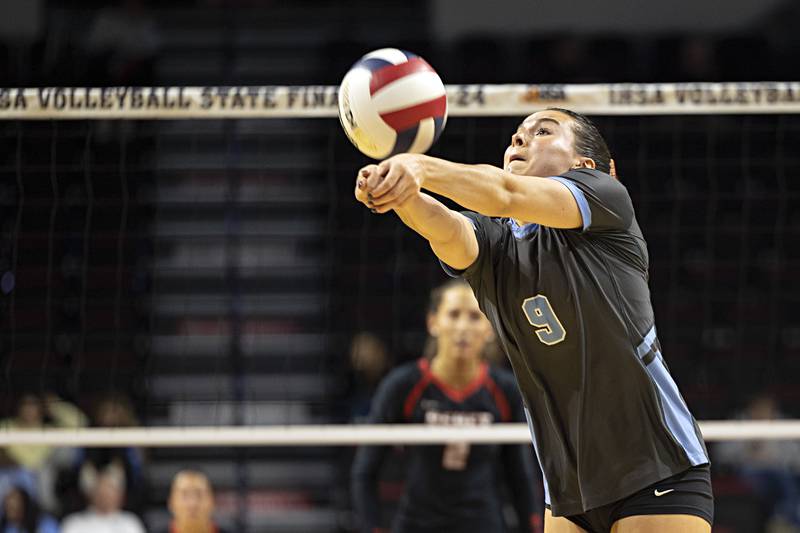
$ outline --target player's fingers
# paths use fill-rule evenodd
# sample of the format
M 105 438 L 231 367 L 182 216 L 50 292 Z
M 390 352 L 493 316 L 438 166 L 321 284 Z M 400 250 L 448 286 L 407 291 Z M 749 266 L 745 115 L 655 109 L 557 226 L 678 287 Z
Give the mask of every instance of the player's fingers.
M 372 173 L 376 172 L 378 168 L 376 164 L 368 164 L 370 165 L 366 165 L 359 170 L 359 176 L 367 177 Z
M 384 203 L 392 198 L 391 193 L 403 187 L 405 182 L 403 170 L 401 166 L 393 166 L 377 187 L 373 189 L 369 189 L 368 192 L 371 200 L 376 203 Z M 380 195 L 375 191 L 381 191 Z
M 379 184 L 374 188 L 370 192 L 375 199 L 380 198 L 393 188 L 394 188 L 402 174 L 397 172 L 389 172 Z
M 404 167 L 401 165 L 391 165 L 381 184 L 388 182 L 390 184 L 384 189 L 387 191 L 392 190 L 398 187 L 402 187 L 406 181 Z M 375 192 L 376 189 L 371 188 L 369 189 L 370 199 L 375 203 L 377 203 L 379 199 Z M 386 193 L 385 191 L 381 198 L 385 200 Z
M 367 178 L 367 190 L 371 191 L 381 183 L 389 170 L 390 166 L 383 166 L 385 162 L 384 162 L 379 165 L 375 166 L 375 168 L 370 174 Z
M 405 174 L 405 170 L 403 166 L 399 164 L 393 164 L 390 166 L 387 165 L 383 180 L 376 186 L 370 190 L 373 198 L 379 198 L 394 187 L 400 178 Z M 379 167 L 378 171 L 380 172 L 381 168 Z
M 377 164 L 377 168 L 376 170 L 379 175 L 384 176 L 388 173 L 392 165 L 392 159 L 387 159 Z
M 368 194 L 366 191 L 365 180 L 359 179 L 356 184 L 354 192 L 355 198 L 359 201 L 364 202 L 368 199 Z
M 368 178 L 374 170 L 374 169 L 375 165 L 371 165 L 361 169 L 356 177 L 355 194 L 356 200 L 366 203 L 368 198 L 367 183 Z
M 405 193 L 409 189 L 409 185 L 406 180 L 397 178 L 399 179 L 395 179 L 395 185 L 379 197 L 376 197 L 374 192 L 371 192 L 369 197 L 376 208 L 392 202 Z
M 364 166 L 360 169 L 357 175 L 357 179 L 361 179 L 367 180 L 377 172 L 377 165 L 373 164 Z
M 403 206 L 416 192 L 413 188 L 409 188 L 390 202 L 387 203 L 380 206 L 375 206 L 374 209 L 380 213 L 384 213 L 398 208 Z

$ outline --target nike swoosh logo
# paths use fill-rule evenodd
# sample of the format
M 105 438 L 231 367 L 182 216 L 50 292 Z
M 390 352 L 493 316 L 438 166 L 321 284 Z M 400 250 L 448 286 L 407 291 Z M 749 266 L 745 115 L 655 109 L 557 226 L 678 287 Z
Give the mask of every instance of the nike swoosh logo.
M 655 489 L 654 492 L 655 496 L 658 497 L 662 496 L 666 494 L 674 491 L 676 489 L 669 489 L 662 491 L 657 490 L 659 489 Z

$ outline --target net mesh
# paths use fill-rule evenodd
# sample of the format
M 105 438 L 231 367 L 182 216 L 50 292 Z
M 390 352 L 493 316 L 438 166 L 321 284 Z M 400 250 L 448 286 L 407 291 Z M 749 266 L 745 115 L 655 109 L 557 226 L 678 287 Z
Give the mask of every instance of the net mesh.
M 2 127 L 3 277 L 3 351 L 5 403 L 23 389 L 54 389 L 72 398 L 120 389 L 135 395 L 148 421 L 190 424 L 205 417 L 209 401 L 219 424 L 322 421 L 344 415 L 348 341 L 359 331 L 373 332 L 385 343 L 396 362 L 419 356 L 424 350 L 423 311 L 429 289 L 445 278 L 424 242 L 391 215 L 377 216 L 360 209 L 351 197 L 354 172 L 363 162 L 330 120 L 273 120 L 241 121 L 148 121 L 3 122 Z M 607 137 L 649 243 L 652 297 L 669 364 L 700 418 L 724 417 L 751 393 L 768 385 L 796 405 L 789 377 L 797 374 L 798 326 L 791 313 L 799 297 L 790 280 L 798 262 L 798 159 L 792 148 L 800 142 L 800 118 L 794 115 L 763 116 L 597 117 L 598 125 Z M 516 118 L 454 118 L 432 154 L 463 162 L 498 162 Z M 252 411 L 240 409 L 242 402 L 264 402 Z

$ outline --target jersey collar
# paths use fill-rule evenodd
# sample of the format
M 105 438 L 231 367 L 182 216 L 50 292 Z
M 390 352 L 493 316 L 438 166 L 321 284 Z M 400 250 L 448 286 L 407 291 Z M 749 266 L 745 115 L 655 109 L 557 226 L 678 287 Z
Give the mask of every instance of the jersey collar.
M 537 231 L 540 225 L 535 223 L 527 224 L 520 226 L 513 218 L 509 218 L 505 220 L 510 227 L 513 233 L 516 238 L 523 238 L 528 236 Z
M 488 373 L 488 365 L 484 362 L 482 362 L 475 378 L 463 388 L 455 388 L 442 381 L 434 375 L 430 369 L 430 362 L 426 359 L 420 359 L 419 364 L 419 368 L 426 377 L 449 398 L 453 401 L 458 403 L 462 402 L 468 397 L 474 393 L 484 385 L 487 379 Z

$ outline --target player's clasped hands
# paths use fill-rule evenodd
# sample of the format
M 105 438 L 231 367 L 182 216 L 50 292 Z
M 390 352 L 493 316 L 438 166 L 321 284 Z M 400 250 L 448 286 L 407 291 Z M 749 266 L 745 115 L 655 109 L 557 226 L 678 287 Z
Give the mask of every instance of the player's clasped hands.
M 423 161 L 425 156 L 417 154 L 401 154 L 376 164 L 370 164 L 359 170 L 356 181 L 355 196 L 358 201 L 366 205 L 374 213 L 384 213 L 401 206 L 408 200 L 420 192 L 424 179 L 424 166 Z

